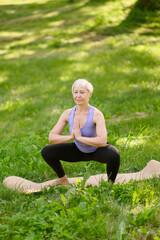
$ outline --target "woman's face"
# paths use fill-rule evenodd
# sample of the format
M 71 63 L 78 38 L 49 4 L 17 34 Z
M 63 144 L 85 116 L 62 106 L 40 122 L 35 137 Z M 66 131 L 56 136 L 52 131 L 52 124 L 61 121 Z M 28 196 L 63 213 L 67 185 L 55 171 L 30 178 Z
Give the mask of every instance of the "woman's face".
M 83 105 L 87 103 L 88 103 L 89 100 L 92 94 L 91 92 L 90 94 L 86 87 L 80 86 L 75 87 L 77 86 L 75 86 L 73 90 L 73 98 L 76 104 L 79 105 Z

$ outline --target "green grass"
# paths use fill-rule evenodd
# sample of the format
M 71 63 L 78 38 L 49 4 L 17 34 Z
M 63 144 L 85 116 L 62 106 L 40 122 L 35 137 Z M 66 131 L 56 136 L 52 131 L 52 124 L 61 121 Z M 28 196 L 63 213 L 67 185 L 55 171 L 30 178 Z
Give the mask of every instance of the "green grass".
M 39 182 L 57 177 L 55 173 L 46 165 L 41 156 L 41 149 L 48 144 L 48 134 L 62 112 L 74 105 L 71 93 L 71 87 L 76 78 L 85 78 L 92 82 L 94 87 L 94 93 L 90 103 L 102 111 L 105 117 L 109 143 L 113 144 L 120 150 L 121 158 L 121 164 L 119 172 L 132 172 L 142 170 L 151 159 L 160 160 L 160 122 L 160 13 L 143 11 L 134 7 L 135 1 L 131 0 L 104 1 L 78 0 L 71 4 L 66 0 L 49 1 L 45 0 L 6 0 L 1 0 L 0 7 L 0 123 L 1 146 L 0 153 L 0 178 L 2 183 L 4 178 L 13 175 L 20 176 L 33 181 Z M 108 183 L 104 183 L 98 188 L 79 186 L 78 188 L 62 187 L 27 196 L 13 192 L 0 185 L 1 192 L 0 205 L 0 239 L 7 239 L 132 239 L 160 239 L 160 210 L 159 178 L 138 182 L 131 182 L 123 186 L 118 185 L 112 186 Z M 84 176 L 86 172 L 92 174 L 105 173 L 104 165 L 93 162 L 85 163 L 62 163 L 68 177 Z M 67 127 L 64 133 L 69 132 Z

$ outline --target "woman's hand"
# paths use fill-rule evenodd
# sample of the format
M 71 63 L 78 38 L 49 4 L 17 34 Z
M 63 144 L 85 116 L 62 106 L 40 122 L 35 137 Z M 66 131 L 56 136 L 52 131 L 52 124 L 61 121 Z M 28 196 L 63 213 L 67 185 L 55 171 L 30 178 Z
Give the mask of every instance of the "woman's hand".
M 71 136 L 71 140 L 74 140 L 75 139 L 74 130 L 73 128 L 72 131 L 72 132 L 70 136 Z
M 68 121 L 69 116 L 71 111 L 71 109 L 67 109 L 69 110 L 64 111 L 60 117 L 58 121 L 49 134 L 49 142 L 55 144 L 63 143 L 73 140 L 75 138 L 73 134 L 67 135 L 61 135 Z
M 73 131 L 72 131 L 74 135 L 75 140 L 76 139 L 81 136 L 80 125 L 78 120 L 75 120 L 74 122 Z

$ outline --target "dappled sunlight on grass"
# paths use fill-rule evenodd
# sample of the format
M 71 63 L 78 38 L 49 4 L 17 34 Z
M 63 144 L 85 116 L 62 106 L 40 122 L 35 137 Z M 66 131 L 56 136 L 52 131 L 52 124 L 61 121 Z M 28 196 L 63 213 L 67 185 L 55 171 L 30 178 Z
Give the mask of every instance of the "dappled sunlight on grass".
M 2 37 L 2 41 L 4 37 L 4 41 L 11 40 L 13 41 L 14 39 L 18 38 L 18 39 L 22 37 L 22 36 L 25 34 L 17 31 L 16 33 L 16 31 L 10 32 L 12 31 L 7 32 L 9 31 L 1 31 L 0 38 L 1 39 Z
M 38 46 L 39 41 L 38 43 L 38 41 L 40 37 L 41 36 L 36 35 L 32 35 L 34 34 L 30 32 L 28 35 L 22 38 L 17 41 L 16 41 L 13 43 L 7 45 L 7 48 L 12 50 L 13 49 L 17 49 L 15 48 L 19 49 L 22 48 L 26 48 L 31 45 L 31 48 L 33 43 L 33 47 L 36 41 Z
M 87 3 L 87 1 L 79 2 L 78 3 L 51 9 L 47 8 L 47 2 L 43 1 L 42 2 L 45 6 L 43 10 L 39 11 L 38 6 L 34 5 L 34 10 L 26 16 L 29 21 L 26 22 L 26 18 L 20 18 L 25 26 L 24 31 L 25 31 L 25 37 L 23 36 L 24 39 L 20 39 L 17 41 L 12 40 L 12 44 L 7 46 L 9 46 L 8 53 L 14 48 L 14 54 L 12 50 L 12 53 L 6 58 L 13 58 L 15 52 L 19 50 L 19 48 L 25 48 L 34 50 L 36 47 L 36 51 L 31 53 L 36 54 L 38 49 L 45 49 L 50 48 L 43 54 L 46 55 L 50 54 L 51 51 L 54 47 L 57 51 L 59 47 L 60 48 L 64 49 L 63 55 L 68 51 L 68 47 L 73 47 L 70 54 L 73 52 L 74 46 L 77 52 L 77 44 L 81 45 L 86 50 L 90 48 L 91 52 L 89 53 L 103 52 L 107 45 L 112 48 L 116 47 L 120 47 L 128 41 L 128 45 L 131 45 L 135 43 L 134 35 L 133 33 L 133 38 L 125 35 L 120 37 L 116 36 L 114 37 L 102 35 L 99 30 L 104 27 L 104 25 L 108 26 L 108 24 L 118 24 L 114 21 L 109 18 L 115 14 L 115 19 L 117 22 L 118 16 L 124 18 L 130 9 L 131 2 L 129 3 L 126 1 L 121 1 L 120 6 L 118 2 L 107 2 L 102 6 L 101 4 L 97 4 L 93 11 L 93 6 Z M 41 25 L 39 22 L 35 22 L 33 18 L 41 19 Z M 26 6 L 24 14 L 28 14 L 28 10 Z M 77 17 L 75 22 L 75 13 L 79 16 L 79 20 Z M 70 16 L 70 18 L 66 18 L 67 12 Z M 81 17 L 86 20 L 81 21 Z M 27 29 L 29 29 L 29 32 L 27 36 Z M 40 53 L 40 51 L 38 51 L 37 58 Z M 15 58 L 20 56 L 15 54 Z M 30 23 L 32 23 L 32 28 L 30 27 Z M 94 31 L 98 31 L 98 32 L 94 34 Z M 28 50 L 28 55 L 31 54 Z M 131 69 L 126 69 L 127 72 Z M 96 45 L 97 49 L 94 49 Z M 21 34 L 24 34 L 22 31 Z M 100 32 L 100 36 L 98 36 Z
M 14 100 L 6 100 L 8 101 L 4 104 L 1 104 L 0 107 L 0 111 L 5 110 L 10 110 L 15 111 L 15 109 L 20 107 L 24 106 L 24 105 L 27 101 L 28 100 L 24 100 L 17 98 Z
M 51 113 L 51 115 L 52 115 L 59 114 L 57 115 L 61 114 L 61 112 L 59 108 L 54 108 Z
M 134 113 L 130 113 L 129 116 L 125 116 L 124 114 L 121 116 L 117 116 L 115 115 L 114 117 L 114 115 L 110 118 L 112 119 L 108 119 L 107 121 L 117 123 L 123 121 L 130 121 L 130 120 L 138 118 L 139 119 L 148 117 L 148 113 L 144 112 L 136 112 Z
M 124 146 L 122 145 L 125 145 L 127 147 L 131 147 L 145 144 L 147 141 L 149 136 L 145 136 L 141 135 L 140 136 L 134 137 L 123 138 L 119 138 L 116 142 L 116 144 Z
M 37 0 L 14 0 L 14 5 L 20 5 L 26 3 L 24 4 L 37 3 Z M 11 4 L 11 0 L 1 0 L 1 4 L 2 6 L 5 5 L 10 5 Z M 47 1 L 49 0 L 40 0 L 38 1 L 40 5 L 41 4 L 48 2 Z
M 59 80 L 63 82 L 70 81 L 72 78 L 72 74 L 68 74 L 70 73 L 67 71 L 66 72 L 64 71 L 59 79 Z M 61 86 L 63 87 L 59 90 L 62 92 L 66 89 L 66 86 Z
M 15 29 L 17 26 L 20 23 L 26 24 L 25 25 L 24 31 L 29 28 L 29 32 L 33 32 L 36 31 L 36 37 L 37 35 L 42 33 L 46 33 L 50 34 L 51 33 L 51 29 L 47 29 L 46 25 L 50 26 L 55 27 L 54 31 L 54 33 L 56 29 L 56 36 L 51 34 L 54 40 L 57 37 L 62 44 L 65 43 L 66 36 L 69 35 L 68 39 L 68 43 L 73 43 L 73 45 L 76 41 L 71 39 L 76 37 L 81 33 L 85 35 L 85 36 L 89 36 L 88 27 L 88 25 L 90 29 L 90 23 L 87 23 L 86 18 L 92 18 L 88 21 L 91 21 L 94 25 L 98 24 L 99 28 L 103 20 L 101 16 L 99 20 L 99 14 L 102 12 L 106 13 L 106 18 L 110 16 L 111 14 L 111 10 L 117 15 L 116 9 L 118 9 L 118 6 L 116 2 L 112 3 L 108 2 L 102 6 L 100 5 L 93 9 L 94 8 L 90 6 L 86 7 L 85 5 L 85 1 L 81 2 L 78 2 L 75 6 L 74 4 L 59 8 L 58 10 L 52 9 L 53 10 L 45 9 L 44 7 L 44 10 L 40 12 L 36 11 L 29 12 L 29 17 L 28 15 L 24 17 L 23 15 L 19 18 L 11 19 L 8 21 L 12 21 L 13 26 L 16 23 Z M 78 22 L 74 22 L 75 17 L 75 13 L 79 15 L 79 19 Z M 70 18 L 65 19 L 65 17 L 68 10 L 69 15 L 70 13 Z M 37 20 L 41 19 L 41 26 L 38 21 L 36 25 L 35 21 L 37 18 Z M 37 32 L 38 29 L 41 29 L 41 33 Z M 28 13 L 26 8 L 24 14 Z M 81 18 L 86 19 L 82 21 L 81 22 Z M 32 28 L 30 27 L 30 23 L 32 23 Z M 91 17 L 92 16 L 94 16 L 95 20 Z M 110 5 L 111 9 L 107 7 Z M 61 29 L 59 29 L 60 24 L 61 25 Z M 66 21 L 62 20 L 63 17 Z M 119 17 L 122 14 L 118 14 Z M 97 14 L 97 20 L 95 17 Z M 68 27 L 66 28 L 67 24 L 68 22 Z M 27 47 L 30 47 L 29 43 Z M 64 28 L 64 33 L 62 31 Z M 43 19 L 45 20 L 43 23 Z M 28 38 L 26 35 L 26 39 Z M 14 47 L 15 43 L 13 43 Z M 38 5 L 37 8 L 38 10 Z M 48 19 L 51 18 L 50 20 Z
M 41 16 L 39 17 L 44 18 L 49 18 L 57 16 L 59 13 L 58 11 L 52 11 L 54 12 L 45 13 L 47 14 L 41 13 Z
M 51 27 L 59 27 L 64 24 L 65 21 L 63 20 L 56 20 L 58 21 L 53 21 L 48 23 L 48 26 Z M 46 29 L 45 29 L 41 32 L 48 33 L 50 32 L 50 28 Z
M 16 97 L 21 96 L 27 92 L 29 92 L 36 86 L 32 85 L 26 84 L 28 85 L 21 85 L 17 86 L 17 88 L 11 90 L 11 95 L 12 93 L 13 97 Z
M 3 76 L 1 74 L 0 79 L 0 84 L 5 82 L 6 80 L 7 82 L 7 75 L 6 77 L 4 73 Z
M 14 49 L 11 53 L 11 51 L 7 54 L 5 54 L 4 59 L 17 59 L 15 58 L 19 59 L 20 57 L 31 56 L 35 54 L 35 51 L 33 50 L 22 49 L 20 50 L 14 51 Z

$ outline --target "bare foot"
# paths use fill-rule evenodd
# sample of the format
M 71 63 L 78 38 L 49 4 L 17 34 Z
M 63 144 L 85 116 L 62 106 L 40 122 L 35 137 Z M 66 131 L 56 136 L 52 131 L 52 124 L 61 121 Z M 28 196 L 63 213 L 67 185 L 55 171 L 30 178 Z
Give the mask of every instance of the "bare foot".
M 51 186 L 64 185 L 70 184 L 69 183 L 69 181 L 67 177 L 66 178 L 66 174 L 64 177 L 56 179 L 57 180 L 53 180 L 53 182 L 49 185 Z

